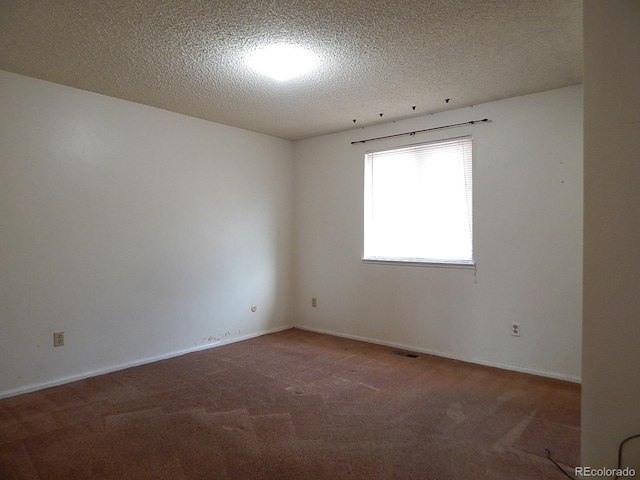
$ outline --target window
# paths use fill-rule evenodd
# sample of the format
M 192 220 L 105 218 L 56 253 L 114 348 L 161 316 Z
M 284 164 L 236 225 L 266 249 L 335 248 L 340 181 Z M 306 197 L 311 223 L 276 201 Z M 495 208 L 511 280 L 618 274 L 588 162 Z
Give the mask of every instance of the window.
M 368 260 L 473 265 L 472 180 L 472 137 L 462 137 L 390 150 L 367 153 L 365 159 L 364 220 L 364 260 Z

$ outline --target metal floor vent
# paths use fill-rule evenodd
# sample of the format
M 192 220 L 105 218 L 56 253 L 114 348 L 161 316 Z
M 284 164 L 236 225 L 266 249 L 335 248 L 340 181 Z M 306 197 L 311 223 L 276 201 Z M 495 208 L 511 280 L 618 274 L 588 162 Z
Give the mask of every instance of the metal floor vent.
M 399 355 L 411 358 L 418 358 L 419 356 L 418 354 L 407 352 L 400 351 L 399 351 L 392 352 L 396 355 Z

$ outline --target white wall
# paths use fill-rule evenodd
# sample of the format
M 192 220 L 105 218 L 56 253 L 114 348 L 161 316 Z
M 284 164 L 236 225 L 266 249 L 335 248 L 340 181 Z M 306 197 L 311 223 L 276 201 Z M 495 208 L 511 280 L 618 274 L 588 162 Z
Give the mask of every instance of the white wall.
M 291 286 L 292 172 L 293 148 L 290 142 L 0 71 L 0 389 L 2 396 L 207 345 L 258 334 L 290 324 Z M 53 349 L 52 333 L 64 330 L 66 346 Z M 249 310 L 254 303 L 259 308 L 255 314 Z
M 584 311 L 582 417 L 582 464 L 594 467 L 616 467 L 618 445 L 625 437 L 640 433 L 640 217 L 640 22 L 640 3 L 636 0 L 620 0 L 605 2 L 589 0 L 584 2 L 584 99 L 585 171 L 584 194 L 585 209 L 584 242 Z M 628 443 L 624 453 L 623 465 L 640 470 L 640 438 Z
M 574 87 L 297 142 L 294 147 L 286 141 L 0 71 L 0 397 L 291 325 L 348 335 L 469 360 L 576 380 L 580 378 L 582 139 L 581 87 Z M 475 137 L 475 251 L 478 270 L 450 269 L 362 264 L 363 159 L 365 150 L 403 144 L 407 139 L 352 146 L 352 140 L 488 117 L 492 123 L 417 136 L 412 141 L 425 141 L 470 133 Z M 52 332 L 65 331 L 66 346 L 53 349 Z M 510 336 L 511 321 L 521 322 L 522 337 Z M 318 309 L 310 306 L 311 295 L 319 298 Z
M 296 269 L 295 320 L 300 327 L 371 340 L 478 362 L 574 380 L 581 379 L 582 185 L 582 88 L 577 86 L 321 137 L 295 143 L 296 229 Z M 363 239 L 363 168 L 365 151 L 468 134 L 474 135 L 474 229 L 477 270 L 366 264 L 361 263 Z M 351 141 L 488 117 L 492 123 L 352 146 Z M 520 322 L 521 338 L 510 336 L 511 322 Z M 318 298 L 318 308 L 311 308 L 311 296 Z

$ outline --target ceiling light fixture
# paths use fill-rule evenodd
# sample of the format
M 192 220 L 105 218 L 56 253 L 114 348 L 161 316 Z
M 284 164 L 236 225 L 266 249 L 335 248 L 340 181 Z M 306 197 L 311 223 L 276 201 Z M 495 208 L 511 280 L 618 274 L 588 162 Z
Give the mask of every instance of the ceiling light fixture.
M 313 69 L 317 62 L 317 58 L 315 54 L 299 45 L 277 44 L 273 44 L 257 49 L 250 54 L 247 60 L 248 65 L 254 70 L 269 77 L 279 81 L 286 81 L 304 75 Z

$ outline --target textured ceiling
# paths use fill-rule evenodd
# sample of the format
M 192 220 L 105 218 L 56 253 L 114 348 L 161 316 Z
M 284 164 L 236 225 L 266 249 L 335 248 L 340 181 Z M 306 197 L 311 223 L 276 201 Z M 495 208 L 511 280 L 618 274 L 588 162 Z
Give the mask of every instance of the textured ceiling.
M 576 84 L 582 81 L 582 0 L 297 0 L 0 0 L 0 69 L 288 139 L 297 139 Z M 282 84 L 249 72 L 243 61 L 251 50 L 271 42 L 285 42 L 306 45 L 322 59 L 314 73 Z

